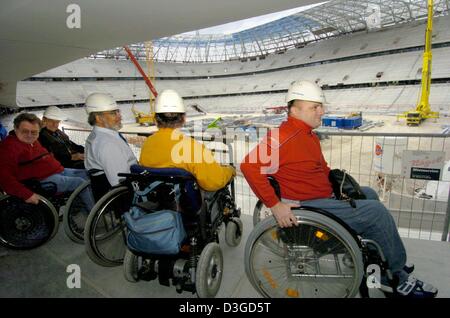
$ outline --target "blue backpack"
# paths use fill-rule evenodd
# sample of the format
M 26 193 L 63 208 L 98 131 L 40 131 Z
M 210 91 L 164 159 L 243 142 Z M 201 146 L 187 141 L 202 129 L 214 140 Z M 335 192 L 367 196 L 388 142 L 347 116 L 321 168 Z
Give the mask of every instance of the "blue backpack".
M 170 210 L 163 210 L 150 213 L 146 213 L 136 206 L 132 206 L 131 211 L 124 213 L 124 218 L 128 228 L 127 243 L 128 247 L 132 250 L 145 253 L 152 254 L 170 255 L 179 253 L 182 243 L 186 237 L 186 233 L 183 224 L 181 214 L 178 212 Z
M 142 191 L 135 189 L 135 192 L 131 209 L 123 215 L 125 221 L 128 229 L 127 240 L 127 246 L 132 250 L 143 253 L 163 255 L 171 255 L 179 253 L 181 245 L 187 236 L 183 224 L 181 213 L 168 209 L 152 212 L 148 212 L 142 207 L 147 200 L 147 195 L 157 187 L 163 183 L 159 181 L 155 181 Z M 176 199 L 178 202 L 179 194 L 179 186 L 175 185 Z

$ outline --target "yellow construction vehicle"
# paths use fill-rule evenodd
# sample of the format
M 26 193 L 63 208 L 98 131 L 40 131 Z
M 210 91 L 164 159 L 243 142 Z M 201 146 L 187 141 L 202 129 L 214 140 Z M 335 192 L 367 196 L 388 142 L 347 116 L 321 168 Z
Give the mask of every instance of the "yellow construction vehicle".
M 432 49 L 431 51 L 432 33 L 433 9 L 433 0 L 428 0 L 428 9 L 427 26 L 425 34 L 425 47 L 423 57 L 422 77 L 421 86 L 421 95 L 419 103 L 417 105 L 415 110 L 404 112 L 403 114 L 397 115 L 397 120 L 400 118 L 406 118 L 407 125 L 419 125 L 424 120 L 428 118 L 439 118 L 439 112 L 432 112 L 429 102 L 429 98 L 431 82 Z
M 152 113 L 146 113 L 136 110 L 135 105 L 134 106 L 133 104 L 131 109 L 135 117 L 136 121 L 136 123 L 138 123 L 143 126 L 150 125 L 154 123 L 154 114 Z

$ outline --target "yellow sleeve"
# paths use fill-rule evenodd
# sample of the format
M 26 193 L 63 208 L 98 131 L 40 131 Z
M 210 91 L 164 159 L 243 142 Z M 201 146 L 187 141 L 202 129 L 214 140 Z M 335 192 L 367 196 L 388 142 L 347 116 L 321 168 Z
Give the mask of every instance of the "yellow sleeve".
M 231 177 L 235 175 L 235 169 L 230 166 L 223 166 L 216 162 L 211 151 L 209 150 L 203 145 L 191 138 L 194 157 L 193 162 L 188 165 L 191 173 L 195 176 L 200 187 L 207 191 L 215 191 L 222 188 L 230 181 Z

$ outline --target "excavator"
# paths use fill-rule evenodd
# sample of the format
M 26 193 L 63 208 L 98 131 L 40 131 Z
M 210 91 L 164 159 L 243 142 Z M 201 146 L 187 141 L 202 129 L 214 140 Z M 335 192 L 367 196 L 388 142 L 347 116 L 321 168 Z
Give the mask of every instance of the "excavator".
M 439 112 L 432 111 L 429 102 L 429 98 L 431 82 L 431 75 L 432 55 L 431 48 L 432 36 L 433 4 L 433 0 L 428 0 L 428 7 L 427 26 L 425 34 L 425 47 L 423 57 L 422 77 L 421 84 L 421 95 L 420 100 L 415 109 L 405 112 L 402 114 L 397 115 L 397 121 L 401 118 L 406 118 L 406 122 L 408 126 L 417 126 L 424 120 L 428 118 L 439 118 Z
M 154 124 L 155 120 L 154 105 L 155 99 L 158 95 L 156 90 L 153 85 L 151 80 L 145 73 L 137 60 L 131 51 L 127 46 L 124 46 L 124 49 L 127 53 L 130 59 L 144 79 L 151 92 L 150 99 L 150 113 L 146 113 L 136 110 L 134 103 L 131 109 L 136 119 L 136 122 L 142 125 L 150 125 Z M 151 42 L 147 42 L 146 45 L 147 65 L 148 65 L 150 77 L 151 75 L 154 80 L 153 50 Z
M 207 129 L 214 128 L 220 128 L 219 124 L 218 123 L 223 120 L 222 119 L 219 115 L 219 117 L 215 119 L 209 124 L 208 123 Z

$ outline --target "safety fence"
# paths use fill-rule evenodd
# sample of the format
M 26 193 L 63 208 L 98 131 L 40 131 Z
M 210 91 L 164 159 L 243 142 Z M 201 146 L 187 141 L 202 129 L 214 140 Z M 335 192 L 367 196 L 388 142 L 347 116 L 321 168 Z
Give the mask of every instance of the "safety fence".
M 321 146 L 325 159 L 331 168 L 345 169 L 349 173 L 363 186 L 370 186 L 378 192 L 382 202 L 392 213 L 402 237 L 449 241 L 449 223 L 450 207 L 449 203 L 450 185 L 450 134 L 427 134 L 383 133 L 328 131 L 318 133 L 321 140 Z M 223 163 L 231 163 L 238 169 L 235 181 L 236 201 L 244 214 L 252 215 L 257 199 L 239 170 L 239 164 L 247 153 L 253 149 L 257 143 L 267 132 L 267 127 L 249 132 L 228 130 L 224 134 L 207 132 L 199 133 L 185 132 L 203 143 L 214 152 L 217 160 Z M 123 133 L 135 155 L 139 159 L 141 147 L 149 134 Z M 65 131 L 75 143 L 84 144 L 91 131 L 65 128 Z

